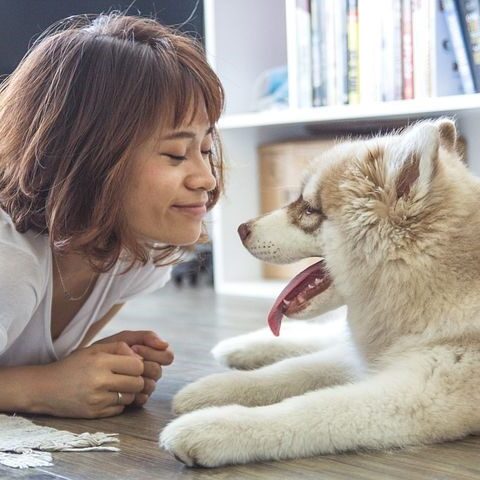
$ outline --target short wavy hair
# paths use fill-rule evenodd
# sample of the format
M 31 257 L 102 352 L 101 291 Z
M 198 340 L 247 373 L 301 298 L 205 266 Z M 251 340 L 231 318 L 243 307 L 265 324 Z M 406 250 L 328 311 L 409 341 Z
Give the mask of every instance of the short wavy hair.
M 194 119 L 195 106 L 203 102 L 212 127 L 218 121 L 224 106 L 224 92 L 220 81 L 207 62 L 202 46 L 198 41 L 148 18 L 129 16 L 114 12 L 97 16 L 86 15 L 71 17 L 53 26 L 37 40 L 14 72 L 0 85 L 0 207 L 10 215 L 17 231 L 23 233 L 30 230 L 48 235 L 51 247 L 58 253 L 73 251 L 85 255 L 97 273 L 109 271 L 121 256 L 129 259 L 129 270 L 137 262 L 145 264 L 152 258 L 156 265 L 170 263 L 181 254 L 182 248 L 142 242 L 135 237 L 124 214 L 122 198 L 127 189 L 132 170 L 131 152 L 164 124 L 174 128 Z M 208 209 L 216 203 L 223 188 L 223 163 L 218 132 L 213 129 L 214 146 L 210 161 L 212 171 L 217 181 L 217 187 L 209 193 Z M 200 241 L 205 240 L 205 229 Z

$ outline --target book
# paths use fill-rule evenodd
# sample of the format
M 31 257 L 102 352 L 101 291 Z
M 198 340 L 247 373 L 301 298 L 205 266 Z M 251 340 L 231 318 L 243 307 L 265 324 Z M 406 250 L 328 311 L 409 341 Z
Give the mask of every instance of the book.
M 402 0 L 402 42 L 401 46 L 402 50 L 402 99 L 414 99 L 414 81 L 413 58 L 413 43 L 412 20 L 412 7 L 411 0 Z
M 457 63 L 453 45 L 443 9 L 443 2 L 440 0 L 435 2 L 434 23 L 433 21 L 434 29 L 432 33 L 434 40 L 434 46 L 432 58 L 432 65 L 431 96 L 459 95 L 464 93 L 462 82 Z
M 324 17 L 322 23 L 322 27 L 325 33 L 324 42 L 325 40 L 325 62 L 324 66 L 326 78 L 326 105 L 335 105 L 337 101 L 336 86 L 337 86 L 336 79 L 337 75 L 336 68 L 336 52 L 335 45 L 336 41 L 335 22 L 335 7 L 336 0 L 322 0 L 325 2 Z
M 312 75 L 312 101 L 314 107 L 323 106 L 327 104 L 326 95 L 326 51 L 327 45 L 325 35 L 325 30 L 323 23 L 325 20 L 325 4 L 324 0 L 311 0 L 311 33 Z
M 368 104 L 382 102 L 382 11 L 379 7 L 377 0 L 358 0 L 359 30 L 359 51 L 360 73 L 360 102 Z
M 360 101 L 359 56 L 358 20 L 358 0 L 348 0 L 347 7 L 347 81 L 348 103 L 351 104 L 358 104 Z
M 444 13 L 446 22 L 450 35 L 450 37 L 458 68 L 458 69 L 462 83 L 463 93 L 466 94 L 472 94 L 476 92 L 471 68 L 461 26 L 460 13 L 457 5 L 454 0 L 442 0 L 442 9 Z
M 296 33 L 297 55 L 298 68 L 297 71 L 297 82 L 298 108 L 307 108 L 312 106 L 312 67 L 311 44 L 311 23 L 310 4 L 309 0 L 296 0 Z
M 402 59 L 401 40 L 401 24 L 402 20 L 401 11 L 401 0 L 385 0 L 380 3 L 379 7 L 382 11 L 382 45 L 383 49 L 382 56 L 382 73 L 381 77 L 382 83 L 382 100 L 387 101 L 398 100 L 402 99 L 402 74 L 401 63 Z
M 478 0 L 456 0 L 461 27 L 465 46 L 474 85 L 475 91 L 480 93 L 480 5 Z
M 346 1 L 335 1 L 333 10 L 334 18 L 334 41 L 335 63 L 335 104 L 340 105 L 348 103 L 348 91 L 347 80 L 348 76 L 347 57 L 347 5 Z
M 413 70 L 414 74 L 413 81 L 414 85 L 413 89 L 414 93 L 414 98 L 427 98 L 431 96 L 431 79 L 433 73 L 431 69 L 431 56 L 434 45 L 432 34 L 433 7 L 436 0 L 412 0 L 412 28 L 413 50 Z

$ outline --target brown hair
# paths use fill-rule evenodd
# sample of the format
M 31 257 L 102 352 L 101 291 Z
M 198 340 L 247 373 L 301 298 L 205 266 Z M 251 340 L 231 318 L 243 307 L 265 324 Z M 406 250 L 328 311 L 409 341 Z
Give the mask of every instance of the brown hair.
M 10 216 L 17 230 L 22 233 L 31 230 L 48 235 L 50 244 L 58 253 L 73 251 L 84 254 L 98 272 L 107 272 L 123 253 L 127 254 L 131 267 L 138 261 L 144 264 L 152 257 L 157 266 L 162 259 L 171 264 L 173 258 L 182 251 L 179 247 L 140 243 L 134 236 L 123 213 L 122 201 L 132 169 L 131 152 L 162 125 L 168 124 L 176 128 L 184 122 L 193 120 L 196 105 L 204 102 L 210 123 L 215 125 L 223 108 L 224 94 L 220 81 L 206 61 L 202 47 L 196 41 L 150 19 L 124 15 L 115 12 L 94 17 L 85 15 L 72 17 L 54 26 L 37 41 L 14 72 L 0 87 L 0 205 Z M 218 133 L 213 130 L 214 148 L 209 162 L 217 181 L 217 188 L 209 193 L 209 209 L 216 203 L 223 187 L 223 163 Z

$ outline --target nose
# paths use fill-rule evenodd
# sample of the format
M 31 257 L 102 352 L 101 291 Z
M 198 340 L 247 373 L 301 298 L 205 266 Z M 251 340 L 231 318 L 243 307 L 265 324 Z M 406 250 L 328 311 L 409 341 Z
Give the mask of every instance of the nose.
M 187 180 L 189 188 L 193 190 L 201 190 L 210 191 L 214 190 L 217 184 L 216 178 L 213 172 L 211 167 L 210 162 L 206 162 L 202 159 L 195 165 L 195 171 L 190 172 L 190 174 Z
M 238 233 L 240 237 L 242 242 L 245 243 L 245 242 L 250 235 L 251 233 L 251 229 L 249 224 L 247 223 L 242 223 L 238 228 Z

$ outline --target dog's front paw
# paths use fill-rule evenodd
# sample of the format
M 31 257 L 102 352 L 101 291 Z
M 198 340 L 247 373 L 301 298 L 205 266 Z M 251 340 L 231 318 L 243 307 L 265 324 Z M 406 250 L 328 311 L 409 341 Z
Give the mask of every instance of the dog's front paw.
M 246 436 L 245 421 L 249 418 L 248 408 L 236 405 L 224 407 L 218 407 L 206 409 L 184 415 L 167 425 L 160 435 L 160 446 L 173 455 L 180 461 L 190 466 L 216 467 L 229 464 L 244 463 L 255 460 L 255 443 L 250 437 L 255 430 L 249 429 L 249 436 Z
M 276 362 L 282 359 L 289 357 L 291 354 L 277 338 L 263 338 L 259 335 L 246 334 L 235 337 L 229 338 L 218 343 L 211 351 L 212 354 L 218 362 L 230 368 L 241 370 L 253 370 Z
M 245 396 L 245 392 L 243 387 L 246 383 L 241 372 L 228 372 L 226 373 L 216 374 L 205 377 L 181 389 L 175 396 L 172 403 L 173 411 L 177 414 L 181 414 L 207 407 L 214 406 L 221 406 L 230 404 L 241 403 Z

